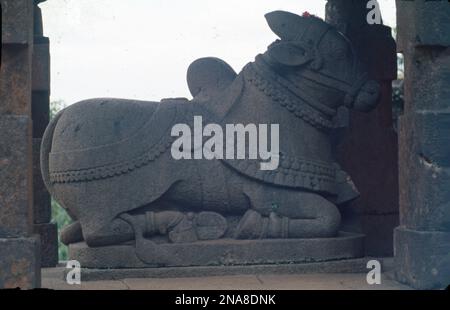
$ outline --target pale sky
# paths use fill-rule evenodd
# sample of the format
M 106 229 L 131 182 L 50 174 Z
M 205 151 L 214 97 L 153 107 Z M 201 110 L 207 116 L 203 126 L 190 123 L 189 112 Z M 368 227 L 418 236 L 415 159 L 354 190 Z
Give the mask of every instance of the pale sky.
M 137 0 L 48 0 L 40 5 L 43 15 L 45 36 L 50 37 L 51 51 L 51 100 L 62 100 L 68 105 L 84 99 L 99 97 L 111 97 L 157 101 L 166 97 L 191 97 L 185 80 L 187 68 L 191 62 L 200 57 L 212 56 L 222 58 L 238 72 L 247 62 L 252 61 L 257 54 L 265 51 L 267 47 L 276 37 L 267 26 L 264 17 L 265 13 L 276 10 L 284 10 L 299 14 L 306 11 L 323 18 L 326 0 Z M 395 0 L 379 0 L 384 23 L 392 27 L 395 23 Z

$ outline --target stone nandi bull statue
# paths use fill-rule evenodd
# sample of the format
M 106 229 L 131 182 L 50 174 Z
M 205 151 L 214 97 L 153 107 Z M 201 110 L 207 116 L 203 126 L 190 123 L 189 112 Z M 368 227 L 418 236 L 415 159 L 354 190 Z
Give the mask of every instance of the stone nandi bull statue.
M 91 247 L 114 245 L 135 239 L 137 252 L 146 248 L 147 256 L 141 253 L 141 258 L 149 260 L 161 254 L 158 250 L 159 242 L 174 243 L 224 238 L 247 239 L 282 238 L 325 238 L 335 236 L 340 225 L 340 214 L 336 206 L 358 196 L 348 175 L 334 162 L 330 139 L 338 109 L 343 106 L 361 111 L 368 111 L 376 105 L 379 91 L 377 83 L 369 80 L 349 42 L 342 34 L 319 18 L 276 11 L 266 15 L 269 26 L 280 39 L 271 44 L 266 51 L 237 74 L 223 61 L 213 58 L 205 58 L 195 61 L 188 70 L 188 84 L 194 99 L 165 99 L 158 103 L 117 99 L 94 99 L 73 104 L 56 115 L 46 130 L 42 145 L 41 164 L 43 177 L 51 194 L 68 212 L 75 222 L 64 230 L 61 237 L 66 244 L 84 240 Z M 259 170 L 261 159 L 174 160 L 170 150 L 175 138 L 170 134 L 174 124 L 191 123 L 195 115 L 201 115 L 205 122 L 221 124 L 280 124 L 279 168 L 272 171 Z

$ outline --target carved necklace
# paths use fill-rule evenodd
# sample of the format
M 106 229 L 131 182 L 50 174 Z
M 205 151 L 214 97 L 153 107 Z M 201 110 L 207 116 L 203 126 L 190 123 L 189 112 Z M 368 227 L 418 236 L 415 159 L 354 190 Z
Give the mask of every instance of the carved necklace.
M 296 117 L 301 119 L 316 128 L 323 130 L 327 130 L 333 127 L 330 114 L 335 112 L 331 108 L 327 108 L 326 113 L 306 103 L 304 98 L 299 97 L 298 93 L 294 94 L 292 90 L 280 83 L 278 78 L 275 73 L 270 73 L 265 70 L 262 72 L 261 68 L 254 63 L 248 63 L 244 69 L 245 80 L 267 96 L 274 102 L 287 110 Z

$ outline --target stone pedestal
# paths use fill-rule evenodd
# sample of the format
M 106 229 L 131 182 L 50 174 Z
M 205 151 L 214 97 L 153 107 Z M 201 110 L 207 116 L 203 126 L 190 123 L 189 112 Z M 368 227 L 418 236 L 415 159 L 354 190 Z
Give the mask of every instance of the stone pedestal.
M 405 101 L 404 114 L 400 117 L 399 132 L 400 194 L 400 225 L 395 231 L 395 258 L 398 280 L 420 289 L 443 288 L 450 284 L 450 114 L 450 87 L 450 13 L 448 1 L 417 1 L 397 1 L 398 37 L 398 51 L 404 53 L 405 65 Z
M 228 276 L 242 276 L 255 275 L 258 277 L 262 275 L 295 275 L 295 278 L 304 279 L 306 274 L 325 274 L 342 278 L 342 274 L 349 274 L 353 273 L 360 274 L 364 277 L 367 272 L 367 261 L 374 259 L 380 261 L 383 272 L 389 271 L 390 265 L 389 259 L 365 257 L 341 260 L 333 260 L 318 262 L 300 263 L 278 264 L 240 265 L 214 266 L 196 266 L 174 267 L 142 268 L 125 268 L 115 269 L 93 268 L 81 268 L 81 280 L 83 284 L 90 281 L 103 281 L 125 279 L 143 279 L 141 278 L 166 280 L 170 278 L 192 278 L 193 281 L 205 280 L 209 277 L 217 277 L 217 279 L 222 279 Z M 65 281 L 70 268 L 55 268 L 52 270 L 44 270 L 47 274 L 51 273 L 54 278 Z M 283 287 L 278 285 L 274 289 L 280 289 Z M 307 289 L 311 289 L 311 286 L 306 286 Z M 297 286 L 292 289 L 300 289 Z
M 224 239 L 191 243 L 173 244 L 159 244 L 161 252 L 166 253 L 167 260 L 156 261 L 152 264 L 146 263 L 137 256 L 134 244 L 99 247 L 89 247 L 84 243 L 77 243 L 69 246 L 70 259 L 78 260 L 83 268 L 125 268 L 203 266 L 218 266 L 302 263 L 349 259 L 364 256 L 363 245 L 364 236 L 359 234 L 341 233 L 336 238 L 312 239 L 281 239 L 247 240 Z

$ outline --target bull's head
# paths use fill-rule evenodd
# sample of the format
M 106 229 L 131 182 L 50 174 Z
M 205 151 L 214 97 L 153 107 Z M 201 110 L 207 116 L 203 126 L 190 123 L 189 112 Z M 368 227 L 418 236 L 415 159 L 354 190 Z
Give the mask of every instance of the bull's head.
M 268 62 L 285 77 L 291 81 L 313 90 L 319 101 L 324 102 L 332 108 L 342 104 L 360 111 L 367 111 L 375 107 L 379 96 L 379 86 L 377 82 L 368 79 L 366 71 L 355 54 L 351 44 L 347 38 L 333 27 L 319 18 L 312 16 L 306 16 L 302 17 L 288 12 L 276 11 L 266 14 L 266 18 L 271 29 L 280 39 L 271 44 L 263 57 Z

